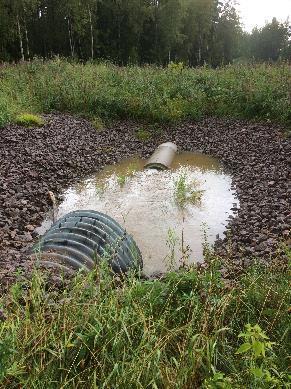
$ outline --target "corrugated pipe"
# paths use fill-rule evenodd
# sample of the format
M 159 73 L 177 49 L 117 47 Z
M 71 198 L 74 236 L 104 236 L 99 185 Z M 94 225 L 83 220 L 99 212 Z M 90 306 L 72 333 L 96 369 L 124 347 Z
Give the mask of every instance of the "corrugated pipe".
M 103 259 L 107 260 L 115 273 L 125 273 L 132 269 L 137 270 L 141 270 L 143 266 L 142 257 L 139 249 L 132 237 L 112 218 L 100 212 L 89 210 L 73 211 L 57 221 L 41 239 L 38 244 L 34 247 L 34 258 L 39 259 L 41 264 L 50 267 L 55 267 L 59 268 L 90 271 L 98 263 Z

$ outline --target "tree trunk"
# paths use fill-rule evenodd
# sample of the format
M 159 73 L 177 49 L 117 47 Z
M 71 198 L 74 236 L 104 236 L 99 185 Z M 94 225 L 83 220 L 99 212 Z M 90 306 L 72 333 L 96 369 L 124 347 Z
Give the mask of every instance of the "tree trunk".
M 198 54 L 198 64 L 200 67 L 201 63 L 201 47 L 199 43 Z
M 90 24 L 91 40 L 91 58 L 93 62 L 94 56 L 94 40 L 93 31 L 92 18 L 92 14 L 90 9 L 88 6 L 89 18 Z
M 68 24 L 68 29 L 69 41 L 70 45 L 71 57 L 74 57 L 74 49 L 73 45 L 72 36 L 71 24 L 69 18 L 69 17 L 67 18 Z
M 122 62 L 121 57 L 121 27 L 120 14 L 118 17 L 118 58 L 120 66 L 121 64 L 121 60 Z
M 159 5 L 157 0 L 155 3 L 155 12 L 154 16 L 155 22 L 154 20 L 155 26 L 154 42 L 155 52 L 155 60 L 156 60 L 158 56 L 157 57 L 158 49 L 158 5 Z M 159 58 L 160 60 L 160 57 Z
M 83 51 L 81 41 L 79 36 L 78 38 L 78 42 L 79 56 L 83 59 L 85 58 L 83 54 Z
M 18 13 L 17 16 L 17 24 L 18 30 L 19 40 L 20 48 L 21 56 L 21 60 L 24 61 L 24 55 L 23 42 L 21 32 L 20 23 Z
M 29 44 L 28 33 L 26 23 L 25 26 L 25 32 L 26 44 L 27 58 L 30 59 L 30 53 Z

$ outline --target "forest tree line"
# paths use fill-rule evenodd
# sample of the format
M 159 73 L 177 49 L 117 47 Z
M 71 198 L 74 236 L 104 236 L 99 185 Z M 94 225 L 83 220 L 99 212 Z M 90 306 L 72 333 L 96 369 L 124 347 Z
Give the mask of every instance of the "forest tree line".
M 256 28 L 250 33 L 244 32 L 237 10 L 232 0 L 221 1 L 217 0 L 0 0 L 0 61 L 10 61 L 29 60 L 36 56 L 44 58 L 50 58 L 56 55 L 84 60 L 97 59 L 108 60 L 121 65 L 132 64 L 154 64 L 164 65 L 172 61 L 185 63 L 190 66 L 200 66 L 206 64 L 218 66 L 241 60 L 264 61 L 273 61 L 291 58 L 290 27 L 287 23 L 278 22 L 275 18 L 260 29 Z

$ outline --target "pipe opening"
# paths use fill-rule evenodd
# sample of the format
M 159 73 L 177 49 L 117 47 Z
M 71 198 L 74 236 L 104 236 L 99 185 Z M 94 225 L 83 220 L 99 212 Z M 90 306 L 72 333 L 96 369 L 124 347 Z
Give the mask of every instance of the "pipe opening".
M 166 142 L 166 143 L 161 144 L 155 151 L 144 166 L 145 169 L 150 169 L 165 170 L 170 168 L 173 161 L 177 152 L 177 147 L 174 143 L 170 142 Z

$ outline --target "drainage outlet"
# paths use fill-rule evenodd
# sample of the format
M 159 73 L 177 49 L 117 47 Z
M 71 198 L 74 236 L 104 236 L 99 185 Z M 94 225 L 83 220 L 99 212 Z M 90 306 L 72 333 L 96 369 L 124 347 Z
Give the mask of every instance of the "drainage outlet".
M 107 215 L 96 211 L 86 210 L 72 212 L 59 219 L 41 239 L 34 248 L 34 253 L 32 257 L 39 260 L 42 266 L 69 269 L 90 271 L 102 260 L 107 260 L 115 274 L 126 273 L 130 270 L 141 270 L 143 266 L 141 252 L 132 237 L 113 219 Z
M 162 144 L 158 147 L 150 158 L 144 166 L 147 170 L 148 168 L 153 169 L 162 170 L 169 169 L 173 161 L 177 151 L 177 147 L 174 143 L 170 142 L 167 142 Z

